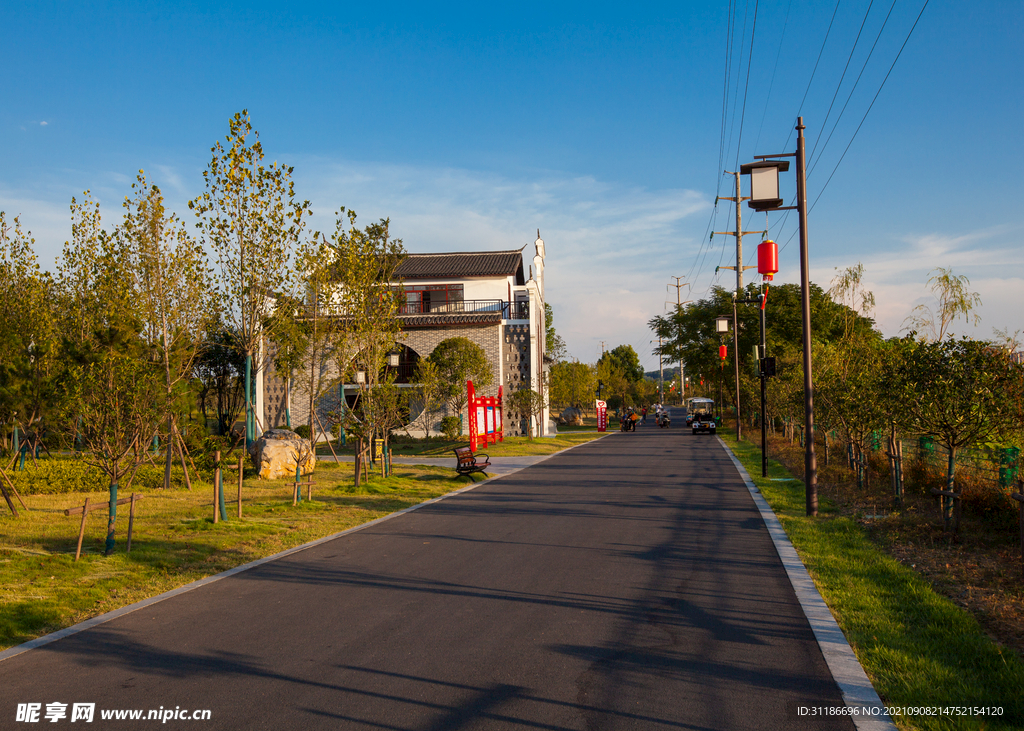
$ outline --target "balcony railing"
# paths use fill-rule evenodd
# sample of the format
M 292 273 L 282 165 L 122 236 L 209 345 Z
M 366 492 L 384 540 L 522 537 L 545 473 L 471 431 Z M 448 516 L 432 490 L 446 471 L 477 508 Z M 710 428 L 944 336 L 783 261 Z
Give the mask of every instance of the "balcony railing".
M 434 302 L 425 303 L 419 302 L 408 303 L 402 306 L 398 312 L 402 315 L 432 315 L 455 314 L 483 314 L 500 311 L 502 319 L 517 320 L 524 320 L 529 319 L 529 301 L 481 300 L 460 300 L 458 301 Z

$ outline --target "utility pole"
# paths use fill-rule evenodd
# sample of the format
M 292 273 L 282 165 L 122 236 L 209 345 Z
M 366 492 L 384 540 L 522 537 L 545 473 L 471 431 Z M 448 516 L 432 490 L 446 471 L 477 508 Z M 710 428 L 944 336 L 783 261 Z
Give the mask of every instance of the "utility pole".
M 763 231 L 742 232 L 741 202 L 750 198 L 741 195 L 741 185 L 740 172 L 723 171 L 725 175 L 734 175 L 736 193 L 735 197 L 719 197 L 715 200 L 729 200 L 735 203 L 736 218 L 735 231 L 713 232 L 717 235 L 731 235 L 736 237 L 736 266 L 722 266 L 716 268 L 716 274 L 718 269 L 734 269 L 736 273 L 736 289 L 733 300 L 734 368 L 735 372 L 737 435 L 738 442 L 742 440 L 739 365 L 738 328 L 736 308 L 736 299 L 743 296 L 743 271 L 747 269 L 756 268 L 756 266 L 743 266 L 742 236 L 753 234 L 763 234 Z
M 663 365 L 663 361 L 661 349 L 662 345 L 662 338 L 659 336 L 659 403 L 664 405 L 663 390 L 664 382 Z
M 756 210 L 798 210 L 801 276 L 801 311 L 803 342 L 805 429 L 805 490 L 806 512 L 807 516 L 816 516 L 818 511 L 817 473 L 813 408 L 812 343 L 811 331 L 807 221 L 806 160 L 803 117 L 798 117 L 796 129 L 798 133 L 796 152 L 754 156 L 759 162 L 744 164 L 740 172 L 751 174 L 751 191 L 750 206 Z M 788 170 L 789 162 L 778 159 L 793 156 L 796 161 L 796 206 L 783 207 L 778 191 L 777 172 Z M 765 168 L 775 168 L 775 175 L 765 175 Z M 754 170 L 761 170 L 756 176 Z
M 735 231 L 726 231 L 712 232 L 716 235 L 728 235 L 736 237 L 736 266 L 721 266 L 716 268 L 716 274 L 718 269 L 728 269 L 736 271 L 736 288 L 737 296 L 743 296 L 743 270 L 757 267 L 753 265 L 743 267 L 742 240 L 743 235 L 761 234 L 765 231 L 758 231 L 742 232 L 741 202 L 750 199 L 741 195 L 741 189 L 740 172 L 723 171 L 725 175 L 733 175 L 735 179 L 736 197 L 726 197 L 720 196 L 715 200 L 727 200 L 735 202 L 736 214 L 736 226 Z
M 677 281 L 675 284 L 669 283 L 667 287 L 675 287 L 677 292 L 677 308 L 676 312 L 678 313 L 682 305 L 692 301 L 681 301 L 681 287 L 691 287 L 690 283 L 685 283 L 681 281 L 684 277 L 674 276 L 670 276 Z M 683 363 L 680 355 L 679 365 L 680 369 L 680 403 L 683 403 L 683 392 L 684 388 L 683 375 Z
M 805 486 L 806 514 L 815 517 L 818 512 L 817 471 L 815 449 L 815 435 L 813 413 L 812 348 L 809 285 L 809 259 L 808 255 L 806 169 L 804 128 L 803 118 L 799 116 L 797 127 L 798 134 L 796 158 L 797 206 L 799 217 L 799 236 L 800 242 L 804 381 L 805 395 Z
M 671 287 L 675 287 L 677 291 L 677 308 L 684 304 L 681 300 L 680 291 L 682 287 L 690 287 L 691 285 L 687 283 L 681 281 L 684 277 L 672 276 L 670 277 L 676 280 L 676 284 L 670 283 L 666 286 Z

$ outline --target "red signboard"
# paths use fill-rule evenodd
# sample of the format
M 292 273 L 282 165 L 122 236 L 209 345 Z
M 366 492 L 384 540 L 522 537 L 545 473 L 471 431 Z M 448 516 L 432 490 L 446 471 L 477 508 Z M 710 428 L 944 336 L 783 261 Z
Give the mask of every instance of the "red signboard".
M 596 400 L 597 428 L 598 432 L 605 432 L 607 428 L 607 403 L 603 400 Z
M 499 387 L 497 397 L 477 397 L 472 381 L 467 381 L 468 406 L 470 441 L 470 449 L 475 452 L 479 446 L 486 446 L 503 440 L 503 388 Z

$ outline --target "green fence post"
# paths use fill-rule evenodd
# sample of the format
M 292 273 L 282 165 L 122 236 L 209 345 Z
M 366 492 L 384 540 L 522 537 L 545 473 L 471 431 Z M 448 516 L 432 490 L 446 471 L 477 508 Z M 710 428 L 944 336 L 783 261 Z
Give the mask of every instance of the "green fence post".
M 108 517 L 108 526 L 105 544 L 105 555 L 109 555 L 113 552 L 115 544 L 114 536 L 115 534 L 115 527 L 117 508 L 117 503 L 118 483 L 115 482 L 110 485 L 110 493 Z
M 997 450 L 999 462 L 999 486 L 1004 489 L 1012 486 L 1016 481 L 1018 471 L 1017 462 L 1020 452 L 1019 448 L 1013 446 Z

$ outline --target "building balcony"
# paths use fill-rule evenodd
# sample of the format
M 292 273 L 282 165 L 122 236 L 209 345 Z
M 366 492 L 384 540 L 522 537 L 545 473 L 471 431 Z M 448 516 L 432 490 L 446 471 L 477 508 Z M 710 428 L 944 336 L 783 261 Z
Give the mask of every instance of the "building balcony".
M 529 320 L 529 301 L 510 301 L 493 299 L 495 300 L 466 300 L 435 302 L 409 302 L 399 308 L 399 316 L 411 323 L 423 318 L 432 320 L 440 316 L 477 316 L 472 319 L 499 320 Z

